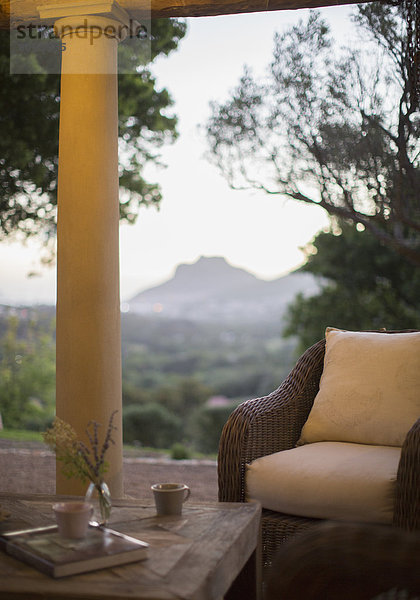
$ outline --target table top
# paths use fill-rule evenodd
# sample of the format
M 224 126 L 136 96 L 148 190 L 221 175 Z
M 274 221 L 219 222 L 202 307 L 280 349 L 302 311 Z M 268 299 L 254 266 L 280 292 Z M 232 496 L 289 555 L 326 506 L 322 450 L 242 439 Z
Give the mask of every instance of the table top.
M 22 562 L 0 551 L 0 598 L 39 598 L 40 594 L 55 599 L 97 599 L 200 600 L 214 600 L 222 598 L 255 549 L 258 541 L 261 508 L 259 504 L 219 503 L 204 505 L 185 504 L 181 516 L 157 517 L 155 507 L 132 499 L 114 501 L 109 527 L 149 543 L 148 558 L 140 562 L 58 579 L 53 579 Z M 54 522 L 52 504 L 63 497 L 53 496 L 0 494 L 0 507 L 11 514 L 8 519 L 0 522 L 0 533 L 32 526 L 50 525 Z

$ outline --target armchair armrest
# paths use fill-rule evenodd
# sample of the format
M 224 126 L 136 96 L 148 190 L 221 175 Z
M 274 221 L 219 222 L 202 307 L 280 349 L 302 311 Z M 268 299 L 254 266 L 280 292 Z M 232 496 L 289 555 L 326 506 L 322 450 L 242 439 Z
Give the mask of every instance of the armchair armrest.
M 408 530 L 416 530 L 420 529 L 420 417 L 409 431 L 403 445 L 398 469 L 396 487 L 396 494 L 393 524 L 398 527 Z
M 318 389 L 323 366 L 325 347 L 325 340 L 321 340 L 306 351 L 301 357 L 294 368 L 279 388 L 267 396 L 247 401 L 239 405 L 229 418 L 222 432 L 219 448 L 218 465 L 219 501 L 228 502 L 245 502 L 245 474 L 246 464 L 259 457 L 294 447 L 300 435 L 301 430 L 308 416 Z

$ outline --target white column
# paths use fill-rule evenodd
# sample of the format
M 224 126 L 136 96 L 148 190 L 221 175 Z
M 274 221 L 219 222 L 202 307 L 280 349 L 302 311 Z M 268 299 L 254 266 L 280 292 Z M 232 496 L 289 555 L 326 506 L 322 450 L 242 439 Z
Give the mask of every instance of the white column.
M 94 16 L 63 17 L 54 24 L 65 45 L 62 57 L 58 194 L 57 303 L 57 416 L 71 424 L 82 439 L 89 419 L 102 423 L 104 432 L 112 411 L 119 410 L 114 421 L 119 430 L 114 433 L 115 445 L 110 446 L 107 456 L 109 468 L 106 478 L 114 498 L 123 496 L 122 467 L 122 426 L 119 262 L 118 139 L 117 54 L 118 36 L 124 27 L 113 18 Z M 88 486 L 75 480 L 67 480 L 62 474 L 57 463 L 57 493 L 83 494 Z

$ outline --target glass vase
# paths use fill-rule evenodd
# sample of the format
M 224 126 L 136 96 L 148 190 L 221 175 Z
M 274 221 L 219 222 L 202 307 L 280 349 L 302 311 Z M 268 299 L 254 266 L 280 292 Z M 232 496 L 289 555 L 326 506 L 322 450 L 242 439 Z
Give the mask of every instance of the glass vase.
M 105 482 L 103 481 L 97 483 L 91 482 L 88 487 L 85 497 L 86 502 L 92 503 L 94 507 L 94 511 L 93 520 L 97 522 L 100 525 L 106 526 L 109 520 L 112 506 L 110 490 Z

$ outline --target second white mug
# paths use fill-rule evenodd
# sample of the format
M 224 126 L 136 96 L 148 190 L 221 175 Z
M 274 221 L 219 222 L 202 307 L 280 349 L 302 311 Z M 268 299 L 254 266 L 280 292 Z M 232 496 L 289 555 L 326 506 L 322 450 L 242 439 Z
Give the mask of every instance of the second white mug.
M 82 502 L 61 502 L 53 505 L 53 510 L 55 514 L 59 532 L 62 537 L 74 539 L 81 539 L 85 537 L 88 529 L 89 521 L 93 513 L 93 507 L 90 503 Z
M 158 516 L 159 515 L 181 515 L 183 503 L 190 497 L 190 489 L 187 485 L 178 483 L 159 483 L 151 486 L 154 496 Z

